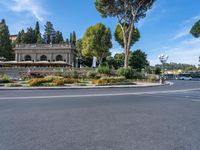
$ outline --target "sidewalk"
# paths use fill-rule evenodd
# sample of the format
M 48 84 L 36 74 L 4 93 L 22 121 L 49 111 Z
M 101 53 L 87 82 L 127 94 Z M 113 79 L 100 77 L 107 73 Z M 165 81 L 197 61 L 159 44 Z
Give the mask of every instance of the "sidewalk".
M 137 85 L 114 85 L 98 86 L 69 86 L 53 87 L 0 87 L 0 90 L 57 90 L 61 89 L 59 90 L 66 89 L 94 89 L 111 88 L 135 88 L 150 87 L 161 86 L 168 85 L 172 85 L 172 83 L 170 82 L 166 82 L 165 84 L 155 83 L 137 83 Z

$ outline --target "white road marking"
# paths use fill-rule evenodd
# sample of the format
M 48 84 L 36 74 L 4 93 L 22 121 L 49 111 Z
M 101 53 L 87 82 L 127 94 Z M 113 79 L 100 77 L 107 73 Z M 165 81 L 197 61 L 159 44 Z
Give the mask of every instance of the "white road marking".
M 195 102 L 200 102 L 200 100 L 189 100 Z
M 1 97 L 0 100 L 13 100 L 30 99 L 45 99 L 62 98 L 72 98 L 89 97 L 102 97 L 113 96 L 117 96 L 134 95 L 143 95 L 148 94 L 146 95 L 151 94 L 151 95 L 154 94 L 162 94 L 175 93 L 179 93 L 193 91 L 200 90 L 200 88 L 196 88 L 192 89 L 178 90 L 161 91 L 144 92 L 140 92 L 124 93 L 118 93 L 102 94 L 91 94 L 75 95 L 66 95 L 50 96 L 34 96 L 18 97 Z
M 176 99 L 176 100 L 187 101 L 191 101 L 200 102 L 200 100 L 199 100 L 196 98 L 190 97 L 186 98 L 184 95 L 183 97 L 181 96 L 177 97 L 172 95 L 173 96 L 168 96 L 167 94 L 163 95 L 157 95 L 153 94 L 151 95 L 149 94 L 148 96 L 159 98 L 170 98 L 168 99 L 173 98 L 173 100 Z

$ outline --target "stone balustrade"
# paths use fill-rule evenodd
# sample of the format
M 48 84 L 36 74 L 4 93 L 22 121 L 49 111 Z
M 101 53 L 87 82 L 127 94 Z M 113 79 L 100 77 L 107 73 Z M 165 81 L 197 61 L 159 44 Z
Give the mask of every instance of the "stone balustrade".
M 15 49 L 22 48 L 26 48 L 24 49 L 31 48 L 39 48 L 37 49 L 44 48 L 72 48 L 71 45 L 65 44 L 17 44 L 15 48 Z

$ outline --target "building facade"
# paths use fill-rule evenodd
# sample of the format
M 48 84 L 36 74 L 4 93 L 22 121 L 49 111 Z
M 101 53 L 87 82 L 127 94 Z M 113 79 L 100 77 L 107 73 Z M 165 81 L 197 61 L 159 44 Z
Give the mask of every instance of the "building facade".
M 16 45 L 15 49 L 14 47 L 15 55 L 15 61 L 20 62 L 34 62 L 32 63 L 39 62 L 50 62 L 48 63 L 57 62 L 64 62 L 69 65 L 73 66 L 74 60 L 74 50 L 70 45 L 60 44 L 19 44 L 21 45 Z
M 17 38 L 17 35 L 10 35 L 10 39 L 13 44 L 16 40 Z

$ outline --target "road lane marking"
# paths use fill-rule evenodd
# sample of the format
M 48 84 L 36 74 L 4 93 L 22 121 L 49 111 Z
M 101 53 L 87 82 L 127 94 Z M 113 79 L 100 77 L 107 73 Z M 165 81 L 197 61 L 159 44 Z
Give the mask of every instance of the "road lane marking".
M 174 99 L 177 100 L 181 101 L 179 100 L 184 101 L 191 101 L 200 102 L 199 98 L 195 97 L 189 97 L 187 98 L 183 96 L 182 98 L 181 94 L 178 98 L 178 96 L 171 95 L 169 96 L 168 94 L 162 95 L 149 94 L 148 96 L 150 96 L 156 98 L 163 98 L 168 99 L 166 98 L 171 99 L 172 97 L 173 101 Z
M 18 97 L 1 97 L 0 100 L 14 100 L 31 99 L 45 99 L 62 98 L 72 98 L 89 97 L 100 97 L 117 96 L 134 95 L 146 95 L 144 94 L 148 95 L 159 94 L 178 93 L 187 92 L 191 91 L 195 91 L 200 90 L 200 88 L 195 88 L 193 89 L 177 90 L 160 91 L 146 92 L 140 92 L 124 93 L 116 93 L 102 94 L 104 93 L 98 94 L 90 94 L 74 95 L 65 95 L 49 96 L 34 96 Z
M 192 100 L 189 100 L 195 102 L 200 102 L 200 100 L 194 100 L 196 99 Z

